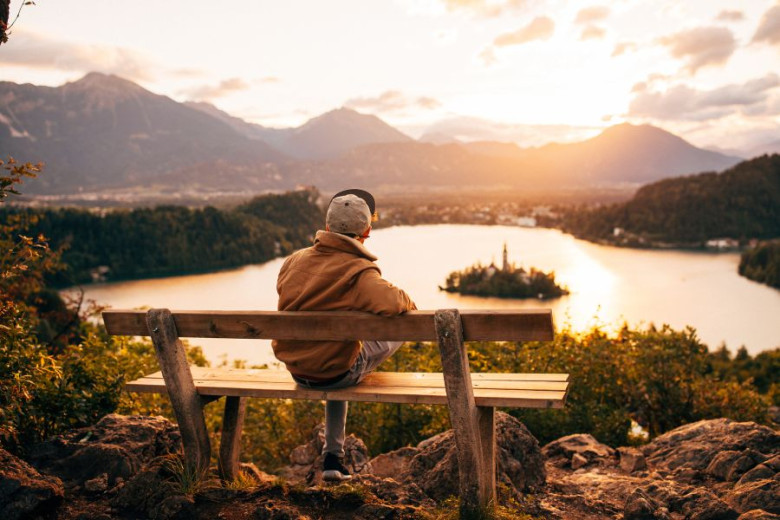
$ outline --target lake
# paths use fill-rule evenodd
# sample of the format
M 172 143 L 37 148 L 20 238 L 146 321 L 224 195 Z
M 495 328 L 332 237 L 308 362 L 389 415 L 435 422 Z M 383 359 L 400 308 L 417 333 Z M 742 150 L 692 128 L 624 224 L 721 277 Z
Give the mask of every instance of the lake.
M 552 308 L 556 327 L 582 331 L 599 324 L 613 331 L 625 322 L 632 326 L 668 324 L 679 330 L 690 324 L 711 350 L 725 343 L 733 352 L 743 344 L 751 354 L 780 346 L 780 291 L 742 278 L 737 273 L 739 254 L 625 249 L 593 244 L 550 229 L 497 226 L 433 225 L 395 227 L 373 231 L 365 246 L 377 255 L 384 278 L 405 289 L 421 309 Z M 276 310 L 276 278 L 283 259 L 215 273 L 84 286 L 87 298 L 116 309 L 164 307 L 174 310 Z M 556 300 L 514 300 L 462 296 L 437 290 L 449 273 L 477 262 L 501 264 L 502 247 L 506 242 L 510 261 L 527 268 L 555 271 L 557 283 L 567 285 L 572 294 Z M 274 361 L 269 341 L 196 339 L 190 343 L 201 345 L 211 361 L 243 359 L 255 364 Z

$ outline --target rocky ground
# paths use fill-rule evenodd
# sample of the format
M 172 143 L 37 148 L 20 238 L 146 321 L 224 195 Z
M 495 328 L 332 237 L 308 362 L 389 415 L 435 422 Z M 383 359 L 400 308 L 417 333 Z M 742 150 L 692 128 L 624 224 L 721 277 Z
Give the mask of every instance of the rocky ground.
M 256 519 L 261 520 L 328 519 L 435 519 L 454 510 L 446 498 L 457 493 L 457 463 L 452 432 L 445 432 L 414 446 L 370 458 L 362 441 L 350 435 L 347 442 L 347 462 L 357 476 L 350 484 L 323 486 L 320 481 L 322 429 L 316 429 L 310 442 L 293 450 L 290 465 L 278 476 L 267 475 L 250 464 L 242 467 L 251 478 L 227 488 L 212 480 L 191 478 L 177 465 L 180 440 L 178 429 L 164 418 L 108 415 L 93 427 L 77 430 L 37 446 L 24 461 L 0 449 L 0 510 L 3 520 L 47 518 L 60 520 L 113 519 Z M 502 413 L 497 414 L 497 448 L 499 497 L 508 518 L 663 520 L 780 520 L 780 432 L 764 426 L 721 419 L 704 421 L 680 427 L 639 448 L 613 448 L 599 443 L 589 435 L 571 435 L 542 447 L 521 423 Z

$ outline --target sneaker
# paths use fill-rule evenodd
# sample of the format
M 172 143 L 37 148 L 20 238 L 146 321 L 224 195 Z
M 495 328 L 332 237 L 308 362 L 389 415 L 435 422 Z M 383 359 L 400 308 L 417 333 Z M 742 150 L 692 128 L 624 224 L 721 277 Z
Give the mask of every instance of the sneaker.
M 331 453 L 326 453 L 324 458 L 322 478 L 326 481 L 344 481 L 349 480 L 353 477 L 343 465 L 339 457 Z

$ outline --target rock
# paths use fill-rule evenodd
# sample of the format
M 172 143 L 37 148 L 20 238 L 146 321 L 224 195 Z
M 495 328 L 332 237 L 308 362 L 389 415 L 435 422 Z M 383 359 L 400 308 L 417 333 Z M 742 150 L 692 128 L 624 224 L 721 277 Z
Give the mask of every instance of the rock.
M 746 512 L 755 509 L 762 509 L 768 512 L 780 514 L 780 480 L 772 478 L 750 482 L 735 487 L 726 498 L 726 501 L 739 512 Z
M 93 493 L 98 493 L 105 492 L 108 488 L 108 477 L 107 473 L 104 473 L 93 479 L 89 480 L 84 483 L 84 488 L 86 492 Z
M 251 477 L 259 484 L 264 484 L 273 482 L 278 478 L 275 476 L 267 473 L 261 470 L 253 463 L 249 463 L 241 462 L 239 465 L 239 470 L 245 474 Z
M 619 456 L 619 465 L 622 470 L 628 473 L 632 473 L 636 471 L 642 471 L 647 469 L 647 465 L 646 460 L 641 451 L 636 448 L 628 447 L 621 447 L 617 449 Z
M 765 511 L 756 509 L 745 513 L 739 516 L 738 520 L 780 520 L 780 515 L 776 515 Z
M 638 489 L 630 494 L 626 500 L 623 512 L 623 520 L 666 520 L 670 517 L 664 508 L 663 508 L 645 492 L 642 489 Z
M 364 504 L 356 510 L 351 518 L 355 520 L 411 520 L 420 518 L 414 508 L 410 507 L 400 507 L 381 504 Z
M 698 488 L 686 494 L 675 501 L 675 510 L 679 511 L 689 520 L 736 520 L 739 514 L 711 492 L 702 488 Z
M 273 501 L 269 501 L 260 505 L 254 512 L 253 518 L 257 520 L 310 520 L 309 516 L 301 514 L 298 509 L 287 504 L 279 503 Z
M 758 480 L 769 479 L 773 478 L 777 472 L 771 468 L 766 464 L 759 464 L 752 469 L 746 472 L 739 480 L 736 485 L 739 486 L 743 485 L 749 482 L 753 482 Z
M 284 479 L 294 482 L 304 482 L 311 484 L 321 481 L 322 467 L 324 458 L 322 451 L 324 444 L 324 424 L 321 423 L 312 430 L 312 440 L 304 445 L 296 447 L 290 454 L 291 465 L 282 469 L 280 474 Z M 345 439 L 344 448 L 345 452 L 344 465 L 353 475 L 371 473 L 372 469 L 368 455 L 368 450 L 362 440 L 351 434 Z
M 573 453 L 571 460 L 571 468 L 575 470 L 580 468 L 588 464 L 588 459 L 579 453 Z
M 659 437 L 641 449 L 649 464 L 657 469 L 673 472 L 684 470 L 691 470 L 705 474 L 710 465 L 723 452 L 743 453 L 751 449 L 751 460 L 754 454 L 776 454 L 780 449 L 780 434 L 770 428 L 751 422 L 738 422 L 727 419 L 714 419 L 701 421 L 679 427 Z M 738 457 L 734 454 L 729 454 L 734 457 L 728 464 L 721 459 L 718 468 L 711 468 L 718 475 L 722 475 L 725 481 L 728 477 L 728 470 L 735 469 L 733 476 L 738 478 L 739 470 L 747 465 L 748 461 L 742 461 L 735 467 Z M 729 467 L 721 469 L 721 465 Z
M 615 450 L 608 446 L 598 442 L 591 434 L 573 434 L 558 439 L 546 445 L 542 448 L 542 452 L 548 459 L 552 459 L 553 463 L 561 466 L 571 462 L 574 455 L 578 454 L 585 458 L 588 462 L 598 461 L 605 464 L 612 462 L 608 460 L 615 456 Z
M 51 515 L 57 508 L 65 495 L 62 483 L 57 477 L 42 475 L 27 463 L 4 450 L 0 448 L 0 508 L 3 520 L 11 520 L 24 519 L 40 515 Z
M 727 481 L 736 481 L 745 473 L 760 463 L 765 461 L 767 457 L 751 449 L 741 451 L 737 451 L 729 450 L 716 454 L 704 472 L 711 476 L 720 480 Z
M 416 483 L 412 482 L 401 483 L 394 479 L 390 478 L 382 478 L 375 475 L 357 475 L 352 482 L 362 485 L 371 490 L 371 492 L 383 501 L 392 504 L 435 507 L 435 503 L 428 497 Z
M 108 487 L 114 486 L 118 478 L 127 479 L 137 473 L 143 465 L 157 457 L 179 451 L 181 446 L 180 434 L 176 425 L 162 417 L 128 416 L 111 414 L 104 417 L 94 426 L 71 431 L 50 441 L 42 443 L 33 448 L 30 457 L 32 464 L 41 471 L 54 474 L 70 485 L 78 485 L 106 474 Z
M 521 492 L 536 492 L 544 485 L 546 478 L 544 462 L 538 442 L 522 423 L 505 413 L 499 411 L 496 415 L 496 450 L 497 482 L 502 483 Z M 407 479 L 418 484 L 428 496 L 436 500 L 442 500 L 450 496 L 458 494 L 459 483 L 457 455 L 452 429 L 420 443 L 417 447 L 419 451 L 409 462 Z
M 381 454 L 370 460 L 373 474 L 380 477 L 387 478 L 393 478 L 397 480 L 407 472 L 410 460 L 419 452 L 419 448 L 411 447 L 405 447 L 385 454 Z
M 170 496 L 176 495 L 174 487 L 165 474 L 160 464 L 154 464 L 143 469 L 121 487 L 116 496 L 112 498 L 111 503 L 113 507 L 142 514 L 146 517 L 152 518 L 159 505 Z M 165 510 L 171 509 L 170 504 Z

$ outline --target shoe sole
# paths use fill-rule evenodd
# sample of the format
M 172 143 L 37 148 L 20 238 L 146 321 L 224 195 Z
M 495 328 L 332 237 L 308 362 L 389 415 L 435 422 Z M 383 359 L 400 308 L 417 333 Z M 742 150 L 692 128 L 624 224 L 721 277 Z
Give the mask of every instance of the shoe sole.
M 334 482 L 350 480 L 352 479 L 352 475 L 347 474 L 347 475 L 342 474 L 339 470 L 325 470 L 322 474 L 323 480 L 328 481 Z

